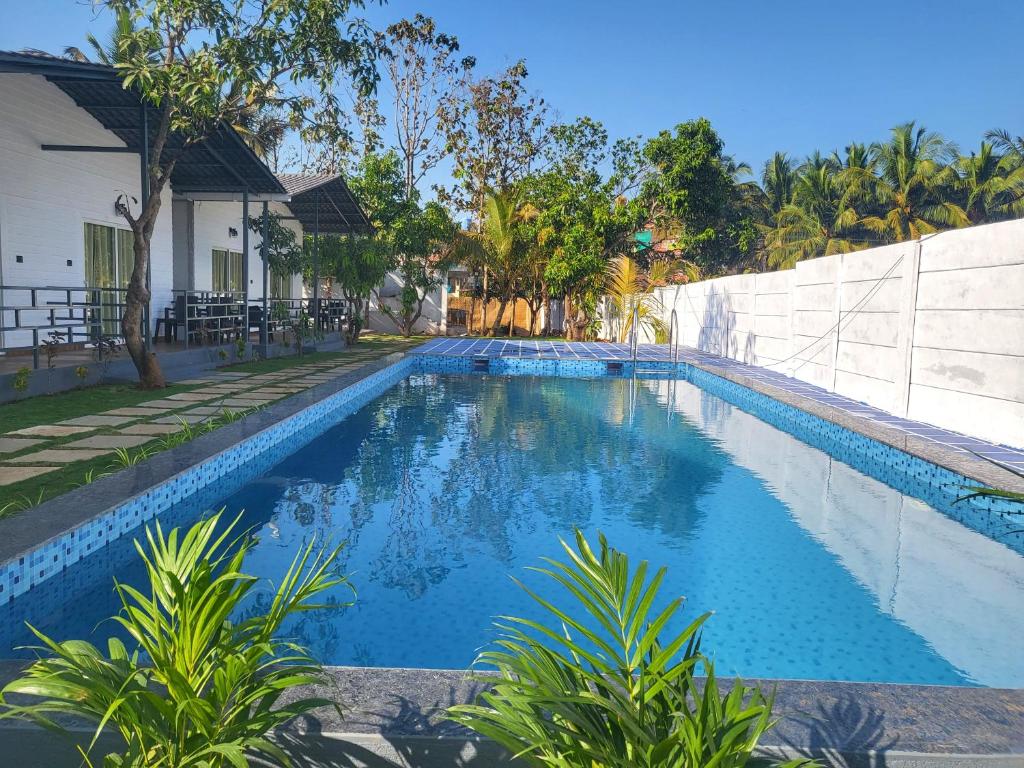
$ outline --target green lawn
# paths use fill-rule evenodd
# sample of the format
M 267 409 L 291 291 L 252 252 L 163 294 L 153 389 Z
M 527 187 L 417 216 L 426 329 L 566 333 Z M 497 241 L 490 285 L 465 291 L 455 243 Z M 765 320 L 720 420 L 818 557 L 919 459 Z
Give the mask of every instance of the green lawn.
M 0 405 L 0 434 L 38 425 L 55 423 L 80 416 L 92 415 L 166 397 L 173 394 L 201 389 L 204 385 L 173 384 L 162 390 L 141 390 L 130 384 L 107 384 L 55 394 L 35 397 Z M 0 487 L 0 516 L 18 512 L 66 492 L 87 482 L 87 478 L 124 468 L 115 455 L 111 454 L 65 466 L 55 471 L 17 483 Z M 224 366 L 217 370 L 253 373 L 266 373 L 318 362 L 368 362 L 391 352 L 407 350 L 423 342 L 427 337 L 406 338 L 368 334 L 357 346 L 336 352 L 312 353 L 297 357 L 293 356 Z M 41 449 L 56 448 L 84 437 L 116 433 L 116 428 L 98 428 L 92 432 L 61 438 L 52 438 L 45 444 L 19 452 L 0 456 L 0 462 Z M 129 450 L 132 455 L 146 451 L 153 452 L 167 448 L 165 437 L 158 437 L 143 445 Z

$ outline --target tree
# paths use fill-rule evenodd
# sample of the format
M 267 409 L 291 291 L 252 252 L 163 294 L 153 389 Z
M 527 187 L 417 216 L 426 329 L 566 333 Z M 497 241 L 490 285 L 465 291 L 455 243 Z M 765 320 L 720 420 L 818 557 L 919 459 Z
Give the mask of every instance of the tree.
M 873 147 L 874 172 L 870 167 L 852 167 L 843 172 L 848 185 L 844 203 L 860 209 L 878 207 L 878 212 L 859 216 L 859 225 L 891 242 L 910 240 L 945 228 L 965 226 L 970 222 L 962 208 L 944 195 L 943 189 L 949 187 L 954 177 L 953 172 L 944 162 L 952 156 L 955 149 L 938 134 L 910 122 L 893 128 L 890 140 Z
M 453 92 L 465 86 L 465 80 L 475 64 L 473 57 L 456 58 L 460 45 L 456 37 L 438 32 L 433 19 L 417 13 L 412 20 L 404 19 L 387 27 L 377 38 L 393 90 L 394 124 L 397 150 L 403 162 L 406 196 L 410 198 L 425 174 L 443 158 L 439 143 L 439 115 L 442 104 L 452 98 Z
M 649 166 L 640 190 L 640 198 L 647 204 L 652 222 L 675 235 L 676 248 L 705 272 L 716 272 L 740 262 L 754 246 L 753 224 L 745 221 L 744 207 L 732 176 L 742 169 L 723 153 L 723 144 L 708 120 L 702 118 L 677 125 L 674 132 L 663 131 L 643 145 L 642 156 Z
M 574 122 L 553 126 L 544 154 L 544 168 L 524 179 L 522 187 L 525 198 L 537 212 L 531 225 L 535 231 L 536 258 L 543 264 L 542 296 L 560 296 L 564 299 L 565 333 L 572 340 L 584 339 L 594 331 L 597 303 L 603 289 L 605 268 L 612 255 L 625 253 L 632 247 L 631 236 L 643 222 L 644 214 L 638 206 L 625 200 L 624 194 L 639 187 L 638 145 L 633 139 L 621 140 L 608 148 L 608 135 L 601 123 L 583 116 Z M 606 181 L 599 169 L 610 155 L 612 172 Z
M 166 187 L 182 152 L 170 151 L 169 138 L 176 134 L 183 149 L 207 139 L 221 124 L 235 125 L 267 106 L 281 110 L 291 125 L 328 132 L 339 130 L 339 106 L 332 87 L 341 75 L 351 75 L 364 93 L 370 91 L 376 82 L 373 40 L 364 27 L 348 18 L 352 7 L 361 7 L 361 0 L 337 0 L 326 5 L 318 0 L 284 0 L 268 5 L 241 5 L 223 0 L 107 0 L 106 5 L 116 13 L 130 16 L 132 28 L 118 31 L 118 59 L 114 64 L 126 87 L 134 90 L 157 111 L 146 160 L 146 179 L 141 202 L 123 193 L 115 204 L 133 232 L 134 263 L 128 287 L 121 333 L 144 388 L 164 387 L 164 377 L 155 356 L 145 350 L 141 325 L 150 297 L 147 275 L 151 239 Z M 314 100 L 308 92 L 316 92 L 316 125 L 311 124 L 309 112 Z
M 954 184 L 962 196 L 960 201 L 972 225 L 996 221 L 1015 215 L 1024 215 L 1024 165 L 1017 163 L 1013 154 L 999 155 L 992 144 L 982 141 L 978 152 L 958 159 L 956 165 L 958 176 Z
M 768 265 L 777 269 L 791 269 L 797 261 L 856 250 L 860 246 L 848 237 L 858 222 L 857 213 L 848 203 L 840 182 L 840 175 L 835 161 L 815 155 L 796 172 L 791 200 L 775 214 L 773 225 L 765 228 L 765 245 Z
M 482 220 L 486 197 L 491 191 L 503 192 L 527 175 L 543 149 L 547 136 L 547 105 L 541 97 L 527 95 L 526 86 L 527 70 L 524 61 L 519 61 L 495 77 L 486 77 L 467 82 L 464 88 L 443 98 L 439 114 L 439 124 L 445 138 L 445 151 L 452 155 L 454 186 L 438 189 L 440 200 L 475 215 L 479 226 Z
M 792 199 L 795 180 L 795 171 L 792 160 L 783 152 L 775 152 L 770 160 L 766 161 L 762 173 L 762 185 L 766 198 L 768 212 L 772 216 L 777 215 Z
M 619 256 L 609 264 L 606 274 L 606 294 L 611 303 L 612 314 L 620 321 L 618 341 L 623 342 L 627 340 L 632 329 L 634 311 L 640 325 L 646 327 L 656 339 L 666 332 L 666 326 L 661 316 L 664 306 L 653 290 L 667 284 L 676 268 L 670 261 L 660 260 L 653 262 L 650 269 L 645 273 L 639 269 L 636 261 L 626 256 Z

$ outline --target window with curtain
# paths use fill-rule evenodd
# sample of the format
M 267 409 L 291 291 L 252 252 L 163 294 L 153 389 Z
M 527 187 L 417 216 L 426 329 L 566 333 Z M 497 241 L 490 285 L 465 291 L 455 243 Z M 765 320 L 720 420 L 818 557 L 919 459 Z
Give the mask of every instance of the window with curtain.
M 131 231 L 110 226 L 86 222 L 84 226 L 84 250 L 85 282 L 88 287 L 98 289 L 127 288 L 134 263 L 133 238 Z M 92 328 L 92 333 L 115 335 L 120 334 L 120 316 L 125 294 L 111 290 L 95 290 L 90 296 L 90 303 L 94 306 L 102 325 Z
M 291 285 L 292 283 L 291 276 L 282 276 L 275 273 L 271 273 L 270 280 L 270 297 L 277 299 L 288 299 L 292 298 L 291 293 Z
M 243 270 L 242 253 L 220 249 L 212 249 L 212 290 L 221 292 L 236 291 L 243 291 Z

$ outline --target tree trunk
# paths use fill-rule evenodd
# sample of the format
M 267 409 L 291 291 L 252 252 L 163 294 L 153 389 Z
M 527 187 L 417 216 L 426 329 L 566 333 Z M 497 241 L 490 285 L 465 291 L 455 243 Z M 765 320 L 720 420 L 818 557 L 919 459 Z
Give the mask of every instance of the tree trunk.
M 501 319 L 507 305 L 507 297 L 503 294 L 494 320 L 488 335 L 495 337 L 497 336 L 501 323 Z
M 155 355 L 146 349 L 143 333 L 149 334 L 150 329 L 141 327 L 146 314 L 143 309 L 150 304 L 151 297 L 147 285 L 147 273 L 153 224 L 160 207 L 158 191 L 138 220 L 132 222 L 134 264 L 126 295 L 126 306 L 121 322 L 121 329 L 127 349 L 139 376 L 140 387 L 144 389 L 157 389 L 166 387 L 166 381 Z
M 482 307 L 481 330 L 481 337 L 487 333 L 487 308 L 489 299 L 488 294 L 488 270 L 485 264 L 483 271 L 483 284 Z
M 541 282 L 541 302 L 544 312 L 544 323 L 541 329 L 541 336 L 547 336 L 551 334 L 551 300 L 548 286 L 545 280 Z
M 514 329 L 515 313 L 517 301 L 514 292 L 510 299 L 511 307 L 510 316 L 508 326 L 508 337 L 511 338 L 514 336 Z

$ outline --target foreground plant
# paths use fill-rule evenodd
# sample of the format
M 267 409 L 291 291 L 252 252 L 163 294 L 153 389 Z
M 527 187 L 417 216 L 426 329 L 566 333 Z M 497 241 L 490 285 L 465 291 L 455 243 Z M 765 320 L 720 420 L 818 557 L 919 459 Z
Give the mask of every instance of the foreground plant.
M 771 727 L 772 696 L 736 681 L 727 695 L 719 691 L 712 664 L 699 650 L 701 626 L 710 614 L 704 614 L 666 642 L 661 636 L 682 606 L 682 597 L 671 600 L 659 613 L 652 612 L 666 569 L 660 568 L 649 581 L 646 560 L 631 571 L 627 555 L 610 548 L 602 535 L 596 555 L 580 531 L 576 531 L 576 549 L 562 542 L 569 563 L 545 559 L 549 567 L 532 569 L 561 584 L 576 601 L 578 610 L 563 610 L 524 586 L 524 590 L 548 612 L 558 630 L 526 618 L 502 617 L 500 650 L 482 652 L 477 663 L 497 667 L 498 675 L 478 678 L 491 686 L 475 704 L 451 707 L 448 716 L 500 744 L 528 765 L 569 768 L 737 768 L 746 765 L 763 734 Z M 790 768 L 815 765 L 807 760 L 785 763 Z M 702 687 L 694 679 L 701 667 L 707 675 Z
M 108 639 L 106 654 L 85 641 L 57 641 L 30 627 L 42 643 L 41 656 L 23 675 L 0 691 L 0 702 L 7 708 L 0 717 L 21 717 L 60 731 L 53 715 L 75 715 L 97 725 L 92 741 L 81 751 L 87 765 L 92 766 L 89 755 L 105 728 L 117 730 L 126 746 L 122 752 L 104 755 L 102 764 L 110 768 L 218 768 L 247 766 L 247 755 L 261 754 L 287 766 L 290 758 L 266 736 L 271 730 L 316 707 L 338 705 L 326 699 L 307 698 L 281 703 L 281 695 L 293 687 L 327 682 L 321 668 L 300 645 L 278 638 L 285 621 L 294 614 L 338 605 L 319 601 L 324 592 L 347 582 L 333 571 L 341 547 L 316 549 L 312 543 L 297 554 L 265 612 L 236 622 L 234 618 L 258 579 L 243 572 L 244 559 L 255 543 L 251 537 L 231 535 L 239 519 L 219 530 L 219 513 L 183 532 L 175 529 L 165 536 L 159 525 L 146 532 L 146 548 L 135 542 L 149 577 L 149 595 L 120 582 L 114 585 L 123 607 L 114 619 L 138 646 L 130 652 L 118 638 Z M 25 694 L 42 699 L 30 704 L 12 703 L 12 694 Z

